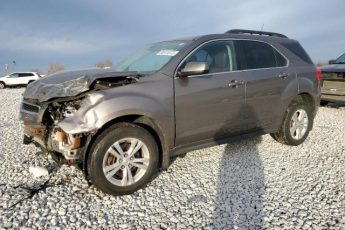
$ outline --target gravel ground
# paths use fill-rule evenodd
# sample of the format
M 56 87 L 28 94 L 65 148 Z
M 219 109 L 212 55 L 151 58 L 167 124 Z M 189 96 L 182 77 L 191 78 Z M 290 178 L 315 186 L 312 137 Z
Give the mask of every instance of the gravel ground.
M 63 229 L 88 228 L 97 229 L 101 228 L 164 229 L 206 228 L 211 229 L 230 228 L 249 229 L 273 228 L 294 229 L 298 228 L 309 229 L 345 229 L 345 223 L 345 108 L 321 108 L 316 118 L 314 129 L 304 144 L 297 147 L 289 147 L 277 143 L 268 135 L 231 144 L 223 145 L 191 152 L 184 157 L 176 159 L 168 170 L 160 172 L 155 180 L 146 187 L 133 195 L 114 197 L 102 193 L 86 183 L 81 172 L 73 167 L 64 166 L 60 168 L 43 156 L 37 156 L 38 148 L 22 145 L 22 130 L 17 111 L 20 95 L 24 89 L 6 89 L 0 91 L 0 208 L 0 228 L 50 228 Z M 45 166 L 51 171 L 49 177 L 34 179 L 29 173 L 29 166 Z M 27 186 L 32 190 L 24 190 Z

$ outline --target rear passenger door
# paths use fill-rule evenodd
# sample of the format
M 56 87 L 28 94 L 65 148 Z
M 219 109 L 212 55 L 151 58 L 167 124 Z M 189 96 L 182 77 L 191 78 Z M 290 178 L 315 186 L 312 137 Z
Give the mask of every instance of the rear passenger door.
M 34 75 L 35 74 L 29 73 L 19 73 L 19 81 L 20 83 L 18 84 L 26 85 L 24 84 L 28 84 L 29 81 L 32 80 L 32 79 Z
M 279 120 L 282 109 L 282 97 L 285 90 L 298 90 L 297 86 L 287 89 L 292 86 L 290 84 L 296 77 L 293 68 L 289 66 L 288 60 L 272 46 L 269 44 L 261 41 L 243 40 L 237 41 L 238 49 L 242 51 L 239 54 L 240 69 L 243 70 L 243 77 L 246 82 L 246 108 L 247 110 L 244 117 L 247 129 L 262 130 L 269 129 L 276 126 Z

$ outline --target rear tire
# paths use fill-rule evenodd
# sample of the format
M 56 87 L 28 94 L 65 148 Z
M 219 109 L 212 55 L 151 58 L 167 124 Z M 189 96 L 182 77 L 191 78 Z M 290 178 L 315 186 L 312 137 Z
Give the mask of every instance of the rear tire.
M 313 125 L 313 117 L 309 107 L 303 103 L 297 103 L 297 102 L 290 105 L 287 110 L 285 114 L 283 122 L 278 132 L 274 133 L 270 133 L 273 139 L 283 144 L 295 146 L 299 145 L 304 142 L 308 135 Z
M 157 143 L 153 137 L 146 129 L 131 123 L 120 123 L 112 126 L 102 132 L 95 141 L 91 150 L 88 161 L 88 172 L 92 183 L 98 188 L 104 192 L 113 195 L 121 195 L 130 194 L 142 188 L 151 180 L 158 168 L 159 155 Z
M 0 83 L 0 89 L 5 89 L 6 87 L 5 83 L 1 82 Z

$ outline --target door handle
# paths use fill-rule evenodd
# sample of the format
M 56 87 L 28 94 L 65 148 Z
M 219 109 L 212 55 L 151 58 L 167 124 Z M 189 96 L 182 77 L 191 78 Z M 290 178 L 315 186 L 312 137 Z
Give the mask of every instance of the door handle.
M 286 73 L 282 73 L 278 75 L 278 78 L 285 79 L 290 75 Z
M 239 85 L 244 85 L 244 81 L 242 81 L 232 80 L 232 82 L 231 80 L 229 84 L 228 82 L 228 87 L 234 88 L 238 88 Z

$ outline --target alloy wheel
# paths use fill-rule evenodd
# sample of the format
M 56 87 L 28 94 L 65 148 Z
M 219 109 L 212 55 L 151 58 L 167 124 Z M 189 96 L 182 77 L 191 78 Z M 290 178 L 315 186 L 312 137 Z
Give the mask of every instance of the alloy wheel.
M 119 186 L 129 186 L 140 180 L 145 174 L 149 165 L 150 157 L 148 149 L 146 145 L 140 140 L 136 138 L 123 138 L 123 139 L 116 141 L 107 151 L 103 159 L 103 172 L 107 180 L 114 185 Z
M 291 118 L 290 125 L 290 133 L 293 139 L 298 140 L 302 139 L 306 133 L 308 128 L 309 121 L 307 112 L 303 109 L 298 109 L 293 115 Z

